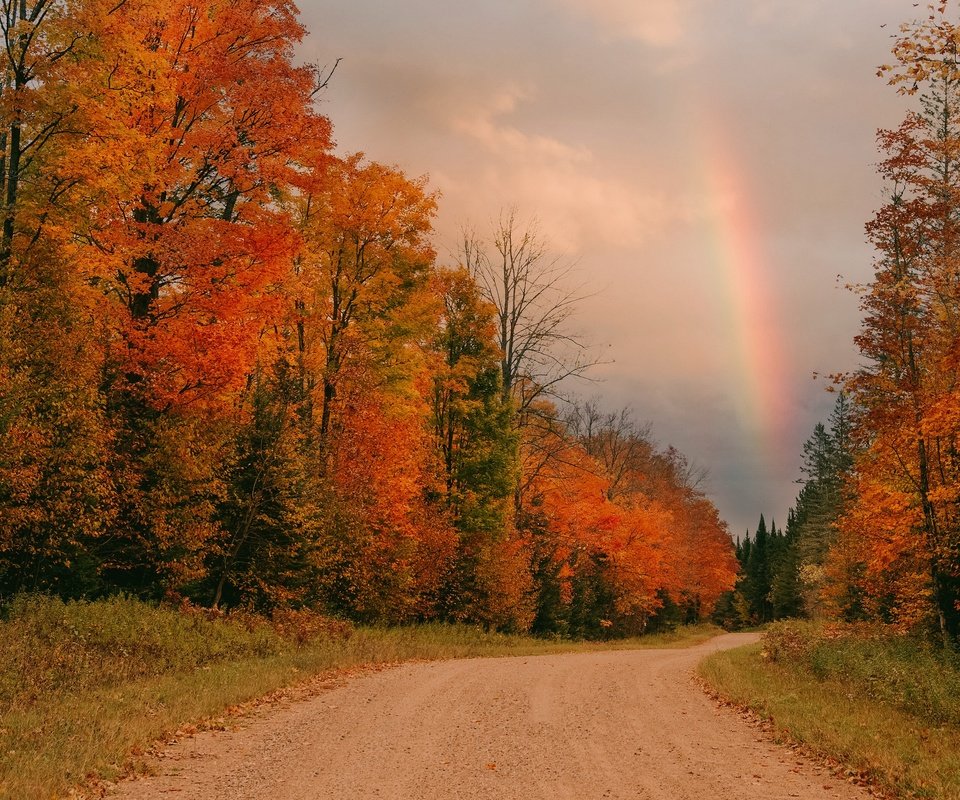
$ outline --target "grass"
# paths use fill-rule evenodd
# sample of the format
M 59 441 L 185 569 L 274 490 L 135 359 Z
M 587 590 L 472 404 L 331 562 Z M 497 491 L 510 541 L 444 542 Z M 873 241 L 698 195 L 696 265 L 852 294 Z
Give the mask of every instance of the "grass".
M 724 699 L 748 707 L 772 723 L 779 737 L 804 743 L 814 751 L 866 776 L 869 780 L 898 797 L 960 800 L 960 659 L 956 654 L 941 650 L 919 638 L 897 635 L 879 628 L 842 628 L 795 623 L 772 626 L 760 644 L 712 655 L 699 665 L 701 675 Z
M 65 603 L 48 598 L 26 597 L 15 600 L 0 623 L 0 797 L 4 800 L 43 800 L 63 796 L 78 786 L 102 785 L 149 764 L 145 755 L 154 744 L 191 725 L 219 726 L 259 697 L 343 670 L 407 661 L 463 657 L 525 655 L 620 648 L 685 646 L 703 642 L 718 631 L 711 626 L 698 626 L 663 635 L 600 643 L 571 642 L 491 633 L 472 627 L 435 624 L 397 628 L 358 628 L 306 614 L 287 614 L 270 622 L 250 616 L 215 618 L 195 610 L 159 608 L 122 598 L 92 603 Z

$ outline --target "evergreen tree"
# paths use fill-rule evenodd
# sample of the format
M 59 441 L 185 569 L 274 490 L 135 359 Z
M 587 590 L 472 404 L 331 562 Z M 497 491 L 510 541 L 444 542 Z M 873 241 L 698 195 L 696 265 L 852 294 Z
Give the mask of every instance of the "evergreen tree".
M 432 414 L 435 436 L 442 460 L 447 506 L 459 535 L 458 555 L 447 585 L 442 591 L 444 613 L 454 618 L 479 618 L 497 587 L 486 584 L 484 563 L 492 556 L 492 545 L 508 532 L 512 519 L 512 495 L 515 488 L 518 456 L 513 403 L 503 394 L 498 350 L 495 343 L 494 308 L 482 298 L 478 285 L 465 269 L 440 271 L 435 278 L 436 288 L 444 307 L 434 346 L 443 363 L 434 379 Z
M 753 538 L 745 568 L 744 594 L 749 602 L 753 614 L 758 622 L 766 622 L 773 618 L 772 604 L 770 599 L 771 581 L 771 536 L 767 528 L 764 516 L 761 514 L 758 526 Z
M 773 608 L 773 617 L 776 619 L 799 616 L 802 612 L 802 604 L 800 590 L 799 559 L 797 544 L 798 524 L 795 509 L 789 509 L 785 531 L 780 539 L 778 558 L 774 570 L 771 589 L 771 600 Z
M 819 422 L 803 446 L 802 485 L 788 519 L 785 533 L 774 532 L 771 538 L 769 561 L 772 569 L 771 596 L 773 618 L 802 615 L 815 616 L 820 613 L 827 579 L 824 566 L 831 548 L 836 540 L 836 523 L 843 510 L 843 488 L 845 477 L 853 461 L 851 438 L 851 410 L 848 398 L 841 392 L 829 419 L 829 428 Z

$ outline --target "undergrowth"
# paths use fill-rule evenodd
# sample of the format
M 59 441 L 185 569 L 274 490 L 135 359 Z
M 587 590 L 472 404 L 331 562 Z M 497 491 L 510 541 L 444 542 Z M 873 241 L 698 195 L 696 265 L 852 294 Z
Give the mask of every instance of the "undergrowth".
M 960 655 L 920 635 L 905 635 L 877 625 L 821 625 L 794 623 L 772 626 L 763 641 L 765 657 L 772 662 L 791 664 L 820 681 L 835 681 L 860 698 L 886 703 L 930 723 L 960 726 Z

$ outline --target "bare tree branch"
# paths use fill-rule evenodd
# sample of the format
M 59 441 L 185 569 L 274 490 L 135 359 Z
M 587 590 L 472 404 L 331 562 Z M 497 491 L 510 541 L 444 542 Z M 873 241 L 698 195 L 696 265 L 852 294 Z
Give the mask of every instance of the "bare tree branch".
M 472 231 L 464 230 L 459 255 L 462 265 L 468 269 L 496 310 L 504 397 L 514 399 L 522 425 L 534 411 L 537 399 L 559 396 L 560 385 L 574 378 L 584 378 L 589 369 L 601 362 L 580 337 L 569 328 L 578 304 L 589 296 L 580 285 L 570 288 L 569 284 L 576 265 L 551 254 L 534 221 L 524 224 L 519 220 L 516 208 L 501 212 L 490 242 L 484 242 Z

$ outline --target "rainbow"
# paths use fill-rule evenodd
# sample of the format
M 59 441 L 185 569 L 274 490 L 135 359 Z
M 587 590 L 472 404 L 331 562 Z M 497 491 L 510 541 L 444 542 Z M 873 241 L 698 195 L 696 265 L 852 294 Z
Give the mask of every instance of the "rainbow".
M 797 458 L 789 438 L 790 424 L 789 360 L 784 344 L 778 295 L 772 288 L 770 259 L 758 244 L 758 222 L 748 178 L 735 149 L 723 136 L 718 124 L 699 127 L 706 133 L 700 151 L 704 156 L 699 173 L 709 226 L 709 255 L 714 267 L 716 297 L 724 328 L 730 332 L 736 375 L 731 377 L 731 387 L 736 386 L 735 405 L 741 427 L 756 439 L 755 443 L 767 464 L 786 464 Z

